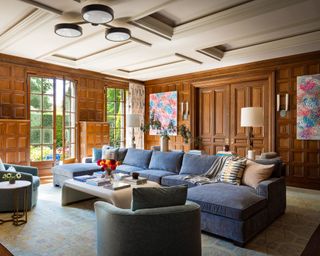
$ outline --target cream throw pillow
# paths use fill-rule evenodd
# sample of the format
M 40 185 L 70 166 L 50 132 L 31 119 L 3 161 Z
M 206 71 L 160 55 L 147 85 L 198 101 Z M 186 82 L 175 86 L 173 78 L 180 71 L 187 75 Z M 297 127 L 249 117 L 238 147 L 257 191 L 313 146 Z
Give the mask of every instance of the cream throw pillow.
M 274 167 L 274 165 L 267 165 L 259 164 L 255 162 L 248 160 L 247 163 L 242 179 L 242 184 L 253 187 L 253 188 L 257 188 L 258 184 L 262 181 L 268 179 L 271 175 L 273 171 Z
M 0 159 L 0 171 L 6 171 L 6 170 L 1 158 Z

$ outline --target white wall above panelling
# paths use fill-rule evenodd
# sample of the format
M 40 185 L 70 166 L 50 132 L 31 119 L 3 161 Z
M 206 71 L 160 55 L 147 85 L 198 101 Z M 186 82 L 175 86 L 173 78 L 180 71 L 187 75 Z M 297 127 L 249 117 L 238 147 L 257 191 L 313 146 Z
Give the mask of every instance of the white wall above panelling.
M 58 10 L 58 12 L 52 12 L 18 0 L 0 0 L 0 52 L 70 67 L 86 69 L 137 80 L 147 80 L 198 71 L 307 52 L 320 50 L 320 0 L 196 0 L 130 0 L 84 0 L 79 2 L 71 0 L 37 0 L 38 2 Z M 92 3 L 99 3 L 108 5 L 114 9 L 115 19 L 110 24 L 114 26 L 122 26 L 130 29 L 133 37 L 146 42 L 142 44 L 135 40 L 130 40 L 124 43 L 115 43 L 105 40 L 105 27 L 100 26 L 96 27 L 89 24 L 83 25 L 83 36 L 78 38 L 64 38 L 57 36 L 54 32 L 54 25 L 63 22 L 75 22 L 81 20 L 80 13 L 82 7 Z M 224 52 L 220 61 L 201 53 L 201 49 L 217 47 Z M 165 36 L 160 34 L 167 31 L 171 32 Z

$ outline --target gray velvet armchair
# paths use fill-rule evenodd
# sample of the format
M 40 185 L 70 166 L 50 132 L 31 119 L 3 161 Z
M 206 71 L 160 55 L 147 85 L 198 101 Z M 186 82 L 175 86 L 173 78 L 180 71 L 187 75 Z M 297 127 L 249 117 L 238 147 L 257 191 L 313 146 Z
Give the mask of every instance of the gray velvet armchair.
M 27 210 L 28 209 L 29 210 L 36 205 L 38 196 L 38 188 L 40 184 L 40 180 L 38 176 L 38 168 L 29 166 L 24 166 L 9 164 L 4 164 L 5 168 L 7 169 L 11 166 L 13 166 L 16 170 L 16 171 L 21 173 L 21 180 L 26 180 L 31 182 L 31 184 L 28 188 Z M 14 206 L 13 203 L 13 193 L 10 189 L 10 191 L 4 190 L 0 190 L 0 212 L 9 212 L 13 211 Z M 3 174 L 8 173 L 10 173 L 7 171 L 0 171 L 0 182 L 3 181 Z M 23 208 L 22 204 L 23 194 L 19 195 L 20 202 L 19 203 L 19 208 L 21 209 Z
M 97 220 L 97 255 L 100 256 L 138 256 L 163 256 L 180 256 L 201 256 L 200 209 L 199 205 L 187 201 L 185 205 L 147 209 L 133 211 L 129 209 L 120 209 L 108 203 L 99 201 L 95 203 L 95 209 Z

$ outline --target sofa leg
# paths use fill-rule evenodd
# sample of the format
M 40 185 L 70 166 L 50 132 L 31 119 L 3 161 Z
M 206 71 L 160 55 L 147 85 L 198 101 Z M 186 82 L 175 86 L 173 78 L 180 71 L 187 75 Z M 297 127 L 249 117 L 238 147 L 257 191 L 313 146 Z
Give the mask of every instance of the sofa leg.
M 236 246 L 243 248 L 245 245 L 246 244 L 238 241 L 233 241 L 233 244 Z

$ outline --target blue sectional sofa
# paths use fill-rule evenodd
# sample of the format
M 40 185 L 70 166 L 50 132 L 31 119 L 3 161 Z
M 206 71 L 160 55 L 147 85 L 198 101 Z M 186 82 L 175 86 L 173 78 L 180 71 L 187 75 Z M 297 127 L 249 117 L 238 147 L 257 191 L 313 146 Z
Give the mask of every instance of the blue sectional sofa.
M 240 186 L 223 183 L 216 183 L 196 186 L 183 178 L 188 175 L 197 175 L 205 173 L 219 156 L 213 155 L 201 155 L 185 154 L 182 152 L 163 152 L 147 150 L 133 149 L 128 149 L 128 151 L 122 165 L 117 167 L 117 172 L 130 174 L 132 172 L 139 172 L 141 176 L 165 186 L 170 186 L 184 184 L 188 184 L 188 200 L 198 203 L 201 208 L 201 226 L 202 230 L 231 240 L 237 245 L 242 246 L 271 223 L 279 216 L 285 212 L 286 204 L 286 190 L 284 177 L 281 176 L 283 165 L 280 159 L 270 160 L 259 160 L 258 163 L 263 164 L 275 164 L 271 178 L 261 182 L 256 189 L 245 185 Z
M 183 152 L 164 152 L 148 150 L 134 149 L 130 149 L 123 151 L 125 156 L 122 165 L 118 166 L 116 172 L 130 174 L 133 172 L 139 172 L 141 176 L 165 186 L 171 186 L 183 184 L 188 184 L 188 200 L 195 202 L 200 205 L 201 211 L 201 226 L 202 230 L 231 240 L 237 245 L 242 246 L 271 223 L 279 216 L 284 213 L 286 206 L 286 189 L 284 177 L 281 176 L 283 166 L 281 160 L 262 160 L 256 161 L 262 164 L 275 164 L 274 169 L 271 177 L 261 182 L 256 189 L 245 185 L 240 186 L 224 183 L 218 183 L 203 185 L 196 185 L 184 179 L 188 175 L 197 175 L 205 173 L 219 157 L 215 155 L 202 155 L 186 154 Z M 80 175 L 91 174 L 97 167 L 96 163 L 86 163 L 82 164 L 76 164 L 64 165 L 53 168 L 54 178 L 54 185 L 61 185 L 65 179 Z

